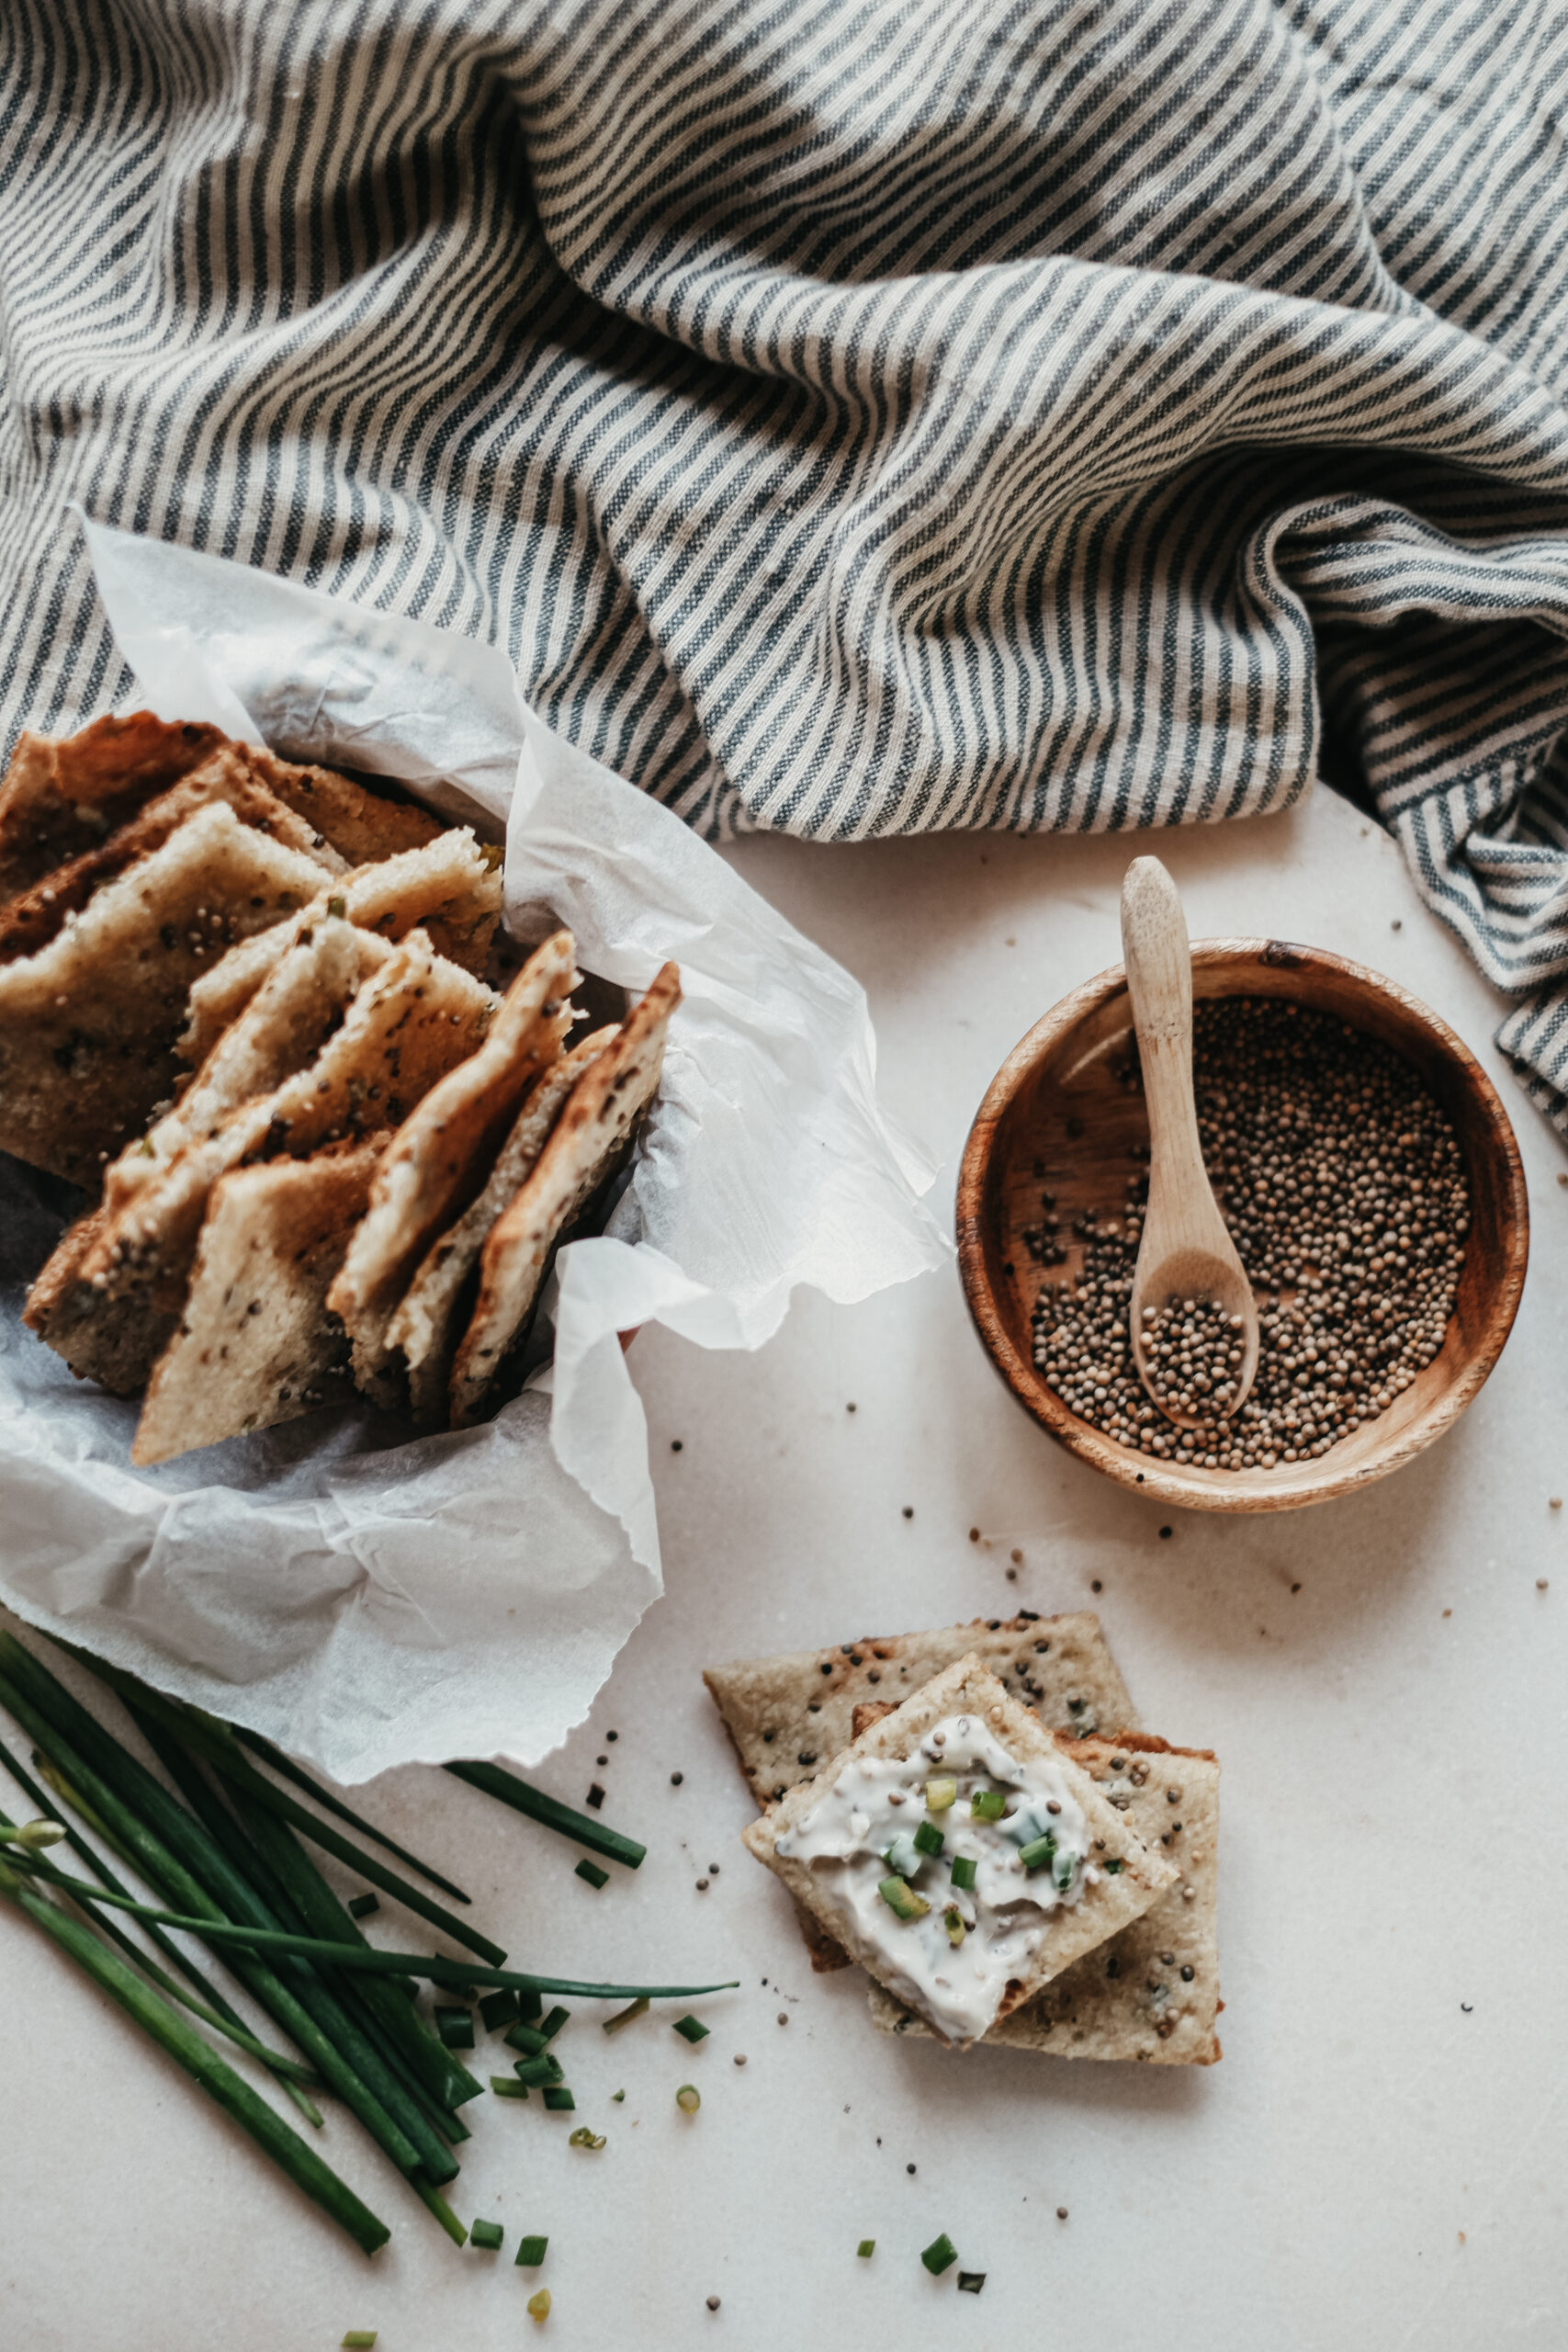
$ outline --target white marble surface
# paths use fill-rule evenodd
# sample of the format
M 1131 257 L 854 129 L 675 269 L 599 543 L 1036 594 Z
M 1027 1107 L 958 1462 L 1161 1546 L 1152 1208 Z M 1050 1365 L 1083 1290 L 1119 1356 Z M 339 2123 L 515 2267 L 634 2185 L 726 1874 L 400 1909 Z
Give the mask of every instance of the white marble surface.
M 740 1992 L 702 2004 L 714 2032 L 693 2052 L 655 2015 L 607 2042 L 582 2003 L 560 2046 L 583 2119 L 609 2133 L 602 2155 L 569 2150 L 565 2119 L 481 2102 L 456 2201 L 507 2227 L 501 2258 L 453 2250 L 355 2125 L 331 2116 L 323 2148 L 396 2233 L 368 2266 L 14 1916 L 0 1918 L 6 2061 L 0 2101 L 0 2341 L 9 2352 L 326 2352 L 350 2326 L 378 2328 L 380 2352 L 495 2352 L 533 2339 L 513 2254 L 520 2229 L 549 2233 L 547 2344 L 658 2352 L 708 2343 L 743 2347 L 1151 2343 L 1166 2352 L 1565 2345 L 1562 1788 L 1568 1616 L 1564 1367 L 1568 1326 L 1568 1159 L 1501 1069 L 1489 991 L 1416 899 L 1393 847 L 1324 793 L 1288 817 L 1162 840 L 1197 934 L 1265 928 L 1347 951 L 1405 980 L 1450 1020 L 1499 1077 L 1529 1173 L 1536 1239 L 1520 1321 L 1491 1384 L 1458 1429 L 1406 1472 L 1343 1504 L 1236 1521 L 1157 1511 L 1066 1458 L 1012 1404 L 978 1349 L 952 1272 L 846 1312 L 802 1298 L 776 1342 L 753 1358 L 710 1357 L 657 1333 L 633 1350 L 652 1426 L 669 1581 L 579 1736 L 538 1777 L 574 1803 L 601 1778 L 609 1818 L 649 1840 L 649 1862 L 596 1894 L 572 1877 L 573 1849 L 433 1771 L 389 1775 L 366 1799 L 389 1826 L 446 1860 L 513 1952 L 567 1972 L 739 1975 Z M 811 1978 L 781 1893 L 738 1845 L 746 1797 L 696 1671 L 705 1660 L 951 1621 L 1014 1605 L 1098 1608 L 1148 1725 L 1223 1756 L 1224 2064 L 1207 2072 L 1123 2068 L 889 2042 L 873 2033 L 856 1977 Z M 970 1114 L 1006 1049 L 1068 987 L 1113 959 L 1124 841 L 957 839 L 829 850 L 759 839 L 733 853 L 746 875 L 866 981 L 891 1104 L 943 1153 L 947 1194 Z M 977 2300 L 925 2276 L 918 2250 L 942 2229 L 987 2283 Z M 684 2078 L 705 2093 L 690 2122 L 671 2103 Z

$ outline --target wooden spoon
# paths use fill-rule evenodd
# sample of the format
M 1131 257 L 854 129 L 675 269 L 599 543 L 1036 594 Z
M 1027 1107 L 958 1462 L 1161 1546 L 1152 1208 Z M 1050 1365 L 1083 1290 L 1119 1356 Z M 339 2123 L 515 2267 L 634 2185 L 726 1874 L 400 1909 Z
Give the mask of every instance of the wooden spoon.
M 1134 1363 L 1144 1385 L 1168 1419 L 1188 1428 L 1213 1414 L 1228 1419 L 1242 1406 L 1256 1375 L 1259 1343 L 1258 1311 L 1252 1289 L 1213 1195 L 1202 1159 L 1194 1102 L 1191 1051 L 1191 965 L 1188 935 L 1179 895 L 1166 867 L 1155 857 L 1143 855 L 1129 865 L 1122 887 L 1121 918 L 1125 970 L 1142 1065 L 1151 1144 L 1149 1192 L 1129 1307 L 1129 1328 Z M 1144 1345 L 1145 1308 L 1157 1312 L 1173 1299 L 1213 1301 L 1228 1317 L 1238 1319 L 1244 1356 L 1230 1393 L 1200 1413 L 1179 1410 L 1156 1396 Z

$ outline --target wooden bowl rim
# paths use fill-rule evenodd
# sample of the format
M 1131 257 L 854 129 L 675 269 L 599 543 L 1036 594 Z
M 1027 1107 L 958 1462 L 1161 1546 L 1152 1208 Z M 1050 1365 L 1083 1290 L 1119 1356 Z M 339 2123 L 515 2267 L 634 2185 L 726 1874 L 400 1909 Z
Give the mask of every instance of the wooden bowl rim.
M 1482 1114 L 1479 1148 L 1494 1154 L 1501 1178 L 1503 1241 L 1483 1331 L 1448 1383 L 1382 1452 L 1336 1470 L 1333 1449 L 1303 1478 L 1300 1464 L 1284 1465 L 1292 1483 L 1269 1485 L 1280 1473 L 1224 1473 L 1165 1466 L 1116 1442 L 1072 1413 L 1018 1349 L 1001 1315 L 986 1269 L 985 1205 L 998 1128 L 1026 1080 L 1052 1047 L 1126 990 L 1124 966 L 1113 964 L 1058 1001 L 1013 1047 L 987 1089 L 966 1140 L 959 1172 L 956 1209 L 956 1252 L 966 1303 L 983 1343 L 1015 1397 L 1066 1449 L 1136 1494 L 1176 1507 L 1236 1513 L 1297 1509 L 1358 1490 L 1404 1465 L 1455 1422 L 1488 1378 L 1511 1331 L 1526 1280 L 1529 1236 L 1528 1193 L 1517 1142 L 1503 1102 L 1477 1057 L 1441 1017 L 1402 984 L 1333 951 L 1279 939 L 1224 937 L 1192 942 L 1194 973 L 1258 963 L 1285 972 L 1332 971 L 1401 1011 L 1454 1066 Z

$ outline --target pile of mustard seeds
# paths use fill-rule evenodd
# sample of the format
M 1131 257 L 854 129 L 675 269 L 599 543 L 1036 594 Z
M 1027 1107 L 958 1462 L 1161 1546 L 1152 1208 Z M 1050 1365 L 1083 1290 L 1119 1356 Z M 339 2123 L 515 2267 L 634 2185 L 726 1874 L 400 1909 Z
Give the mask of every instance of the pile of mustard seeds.
M 1181 1429 L 1149 1399 L 1133 1363 L 1127 1320 L 1148 1180 L 1132 1178 L 1121 1205 L 1075 1220 L 1071 1233 L 1086 1249 L 1081 1272 L 1041 1291 L 1033 1317 L 1034 1363 L 1077 1416 L 1155 1461 L 1239 1471 L 1315 1458 L 1387 1408 L 1439 1351 L 1453 1307 L 1469 1223 L 1469 1192 L 1453 1128 L 1414 1069 L 1387 1046 L 1328 1015 L 1272 999 L 1230 998 L 1194 1007 L 1194 1073 L 1201 1141 L 1212 1184 L 1258 1303 L 1261 1342 L 1257 1377 L 1245 1404 L 1228 1419 L 1222 1406 L 1239 1363 L 1239 1340 L 1210 1300 L 1176 1298 L 1160 1305 L 1147 1330 L 1162 1393 L 1200 1424 Z M 1033 1254 L 1041 1263 L 1061 1262 L 1060 1223 L 1046 1194 Z

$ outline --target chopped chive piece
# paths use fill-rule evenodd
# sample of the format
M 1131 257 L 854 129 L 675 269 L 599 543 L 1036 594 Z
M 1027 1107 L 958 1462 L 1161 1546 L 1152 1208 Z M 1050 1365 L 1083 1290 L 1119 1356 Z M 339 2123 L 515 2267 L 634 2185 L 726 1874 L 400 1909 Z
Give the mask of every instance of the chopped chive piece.
M 521 2021 L 527 2022 L 538 2019 L 542 2014 L 543 2003 L 541 1991 L 532 1987 L 517 1992 L 518 2012 Z
M 546 2052 L 536 2056 L 518 2060 L 514 2064 L 514 2075 L 525 2086 L 543 2087 L 558 2083 L 564 2078 L 560 2062 Z
M 696 2086 L 687 2084 L 679 2087 L 675 2096 L 677 2106 L 686 2114 L 694 2114 L 700 2109 L 701 2096 Z
M 607 2034 L 616 2032 L 628 2023 L 648 2011 L 650 2005 L 647 1998 L 640 1998 L 603 2022 L 603 2030 Z
M 869 2258 L 874 2255 L 876 2242 L 874 2238 L 867 2238 L 859 2242 L 857 2248 L 858 2258 Z
M 626 2092 L 624 2088 L 612 2095 L 612 2103 L 624 2103 L 626 2097 Z
M 548 2289 L 541 2289 L 529 2298 L 526 2307 L 529 2315 L 537 2323 L 542 2324 L 548 2316 L 551 2307 L 551 2297 Z
M 1048 1863 L 1056 1851 L 1056 1840 L 1054 1833 L 1048 1832 L 1026 1844 L 1021 1849 L 1019 1858 L 1026 1871 L 1032 1872 Z
M 548 2243 L 547 2234 L 524 2235 L 520 2242 L 514 2266 L 536 2268 L 541 2266 L 545 2259 Z
M 1102 1866 L 1109 1874 L 1116 1874 L 1121 1872 L 1124 1866 L 1122 1859 L 1111 1859 L 1106 1860 Z
M 933 1857 L 940 1856 L 944 1849 L 945 1840 L 943 1833 L 929 1821 L 922 1820 L 914 1832 L 913 1844 L 921 1854 Z
M 912 1835 L 908 1832 L 897 1832 L 882 1850 L 882 1857 L 892 1871 L 907 1879 L 914 1877 L 921 1868 L 921 1856 Z
M 479 2219 L 470 2225 L 470 2243 L 476 2250 L 499 2251 L 503 2240 L 503 2228 L 499 2222 Z
M 475 2041 L 472 2016 L 466 2008 L 436 2007 L 434 2015 L 437 2032 L 442 2042 L 447 2049 L 473 2049 Z
M 956 1781 L 951 1778 L 930 1779 L 926 1785 L 926 1800 L 928 1810 L 933 1813 L 944 1811 L 954 1806 L 957 1792 Z
M 957 2290 L 978 2295 L 982 2290 L 987 2274 L 967 2272 L 960 2270 L 957 2280 Z
M 371 2352 L 378 2340 L 378 2330 L 350 2330 L 341 2341 L 344 2352 Z
M 563 2007 L 557 2005 L 544 2017 L 538 2028 L 546 2041 L 552 2040 L 569 2019 L 571 2013 Z
M 976 1790 L 971 1798 L 971 1815 L 973 1818 L 988 1821 L 997 1821 L 1003 1817 L 1006 1801 L 1005 1792 L 998 1790 Z
M 515 2019 L 517 2015 L 517 2003 L 515 1995 L 505 1990 L 486 1996 L 479 2004 L 480 2017 L 487 2031 L 493 2032 Z
M 608 1883 L 609 1873 L 584 1857 L 577 1863 L 574 1874 L 596 1889 L 602 1888 Z
M 570 2134 L 569 2140 L 570 2145 L 593 2151 L 602 2150 L 606 2144 L 605 2136 L 593 2133 L 587 2126 L 576 2128 Z
M 544 2087 L 542 2094 L 543 2102 L 547 2110 L 556 2112 L 571 2111 L 575 2109 L 575 2100 L 571 2090 L 564 2085 L 548 2085 Z
M 346 1906 L 351 1916 L 357 1920 L 373 1915 L 380 1909 L 378 1897 L 373 1893 L 366 1893 L 349 1899 Z
M 646 1856 L 647 1847 L 558 1802 L 503 1769 L 489 1763 L 462 1760 L 446 1763 L 444 1770 L 599 1854 L 636 1870 Z
M 956 2251 L 946 2233 L 939 2235 L 920 2255 L 921 2263 L 932 2276 L 940 2276 L 957 2259 Z
M 689 2014 L 673 2022 L 673 2030 L 690 2043 L 695 2044 L 708 2036 L 710 2030 L 694 2016 Z
M 950 1882 L 956 1888 L 965 1891 L 971 1890 L 975 1887 L 977 1865 L 976 1858 L 960 1856 L 953 1860 L 950 1872 Z
M 1066 1894 L 1071 1887 L 1077 1867 L 1077 1858 L 1069 1850 L 1063 1850 L 1056 1855 L 1053 1871 L 1054 1881 L 1059 1893 Z
M 327 912 L 329 916 L 344 920 L 346 916 L 346 898 L 342 895 L 334 895 L 329 897 L 327 903 Z
M 955 1950 L 964 1941 L 966 1931 L 966 1926 L 961 1912 L 956 1905 L 948 1905 L 943 1910 L 943 1921 L 950 1943 Z
M 491 2090 L 498 2098 L 525 2100 L 529 2097 L 529 2088 L 513 2076 L 502 2075 L 491 2075 L 490 2079 Z
M 509 2030 L 503 2037 L 506 2044 L 524 2052 L 526 2056 L 537 2056 L 547 2048 L 548 2038 L 536 2027 L 520 2023 Z
M 891 1875 L 879 1882 L 879 1892 L 883 1899 L 901 1921 L 911 1922 L 927 1915 L 931 1907 L 930 1903 L 912 1890 L 901 1877 Z

